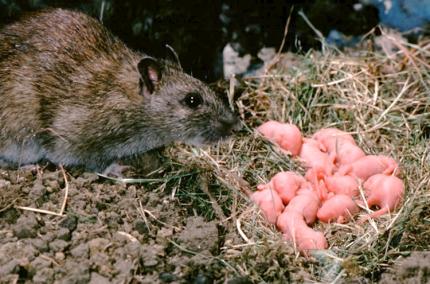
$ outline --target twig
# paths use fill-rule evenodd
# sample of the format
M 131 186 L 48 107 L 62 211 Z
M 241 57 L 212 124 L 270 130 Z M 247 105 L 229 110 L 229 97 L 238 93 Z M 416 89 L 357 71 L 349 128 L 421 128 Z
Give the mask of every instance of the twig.
M 354 79 L 352 78 L 357 77 L 363 73 L 365 72 L 361 71 L 355 74 L 348 74 L 347 77 L 343 78 L 333 81 L 327 83 L 317 84 L 311 84 L 311 86 L 315 88 L 317 87 L 330 86 L 338 84 L 348 80 Z
M 150 229 L 149 223 L 146 217 L 145 212 L 142 205 L 141 201 L 139 199 L 139 208 L 137 208 L 137 209 L 139 213 L 142 217 L 149 232 L 152 234 L 151 227 Z
M 231 110 L 234 111 L 234 102 L 235 86 L 237 81 L 235 77 L 235 73 L 234 75 L 233 73 L 229 80 L 229 81 L 228 100 L 229 104 Z
M 47 210 L 34 208 L 30 207 L 20 206 L 15 206 L 15 208 L 23 210 L 35 212 L 40 213 L 51 215 L 59 216 L 63 216 L 62 215 L 56 212 L 51 211 Z
M 242 230 L 241 227 L 241 217 L 239 217 L 236 221 L 236 227 L 239 234 L 245 242 L 249 245 L 255 244 L 255 242 L 251 241 Z
M 385 116 L 395 105 L 400 99 L 407 90 L 412 86 L 417 83 L 417 81 L 413 82 L 412 83 L 408 85 L 409 81 L 410 78 L 408 77 L 397 97 L 395 98 L 388 108 L 384 110 L 384 111 L 377 120 L 376 123 L 379 123 Z
M 100 173 L 95 173 L 99 176 L 106 179 L 121 183 L 128 184 L 135 184 L 148 183 L 164 181 L 162 179 L 140 178 L 121 178 L 113 177 Z
M 65 188 L 64 189 L 65 193 L 62 205 L 61 206 L 60 213 L 59 211 L 60 216 L 62 216 L 64 212 L 66 206 L 68 195 L 69 188 L 69 184 L 67 178 L 66 173 L 62 165 L 60 165 L 60 168 L 62 172 L 65 184 Z
M 143 209 L 142 207 L 142 212 L 147 214 L 151 217 L 157 222 L 165 226 L 175 229 L 176 231 L 180 231 L 180 228 L 166 223 L 161 221 L 150 211 L 146 209 Z
M 289 29 L 292 13 L 294 9 L 294 5 L 293 5 L 290 10 L 290 12 L 285 25 L 283 38 L 277 53 L 276 55 L 271 62 L 270 62 L 265 70 L 264 75 L 267 75 L 268 71 L 278 62 L 281 57 L 281 54 L 285 44 Z
M 181 70 L 182 70 L 182 68 L 179 57 L 177 53 L 170 45 L 166 44 L 165 47 L 170 50 L 173 55 L 174 55 L 176 62 Z
M 324 48 L 325 39 L 323 35 L 310 21 L 301 9 L 298 13 L 298 15 L 300 15 L 306 23 L 314 32 L 320 40 L 322 44 L 322 51 Z
M 103 0 L 101 4 L 100 12 L 99 17 L 100 22 L 104 23 L 103 22 L 103 18 L 105 9 L 105 4 L 106 4 L 104 0 Z

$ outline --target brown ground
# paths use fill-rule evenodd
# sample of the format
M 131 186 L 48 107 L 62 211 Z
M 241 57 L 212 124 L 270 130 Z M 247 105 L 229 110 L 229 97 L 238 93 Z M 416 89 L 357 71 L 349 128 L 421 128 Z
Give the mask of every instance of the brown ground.
M 409 256 L 405 258 L 400 260 L 394 267 L 390 268 L 388 272 L 383 275 L 381 282 L 381 284 L 408 283 L 430 283 L 430 251 L 424 252 L 414 252 Z
M 114 184 L 93 174 L 85 173 L 74 176 L 68 176 L 68 189 L 67 210 L 63 217 L 15 209 L 13 205 L 21 205 L 58 212 L 63 200 L 65 183 L 60 170 L 40 170 L 0 171 L 1 208 L 0 231 L 0 278 L 4 282 L 51 283 L 55 281 L 63 283 L 121 283 L 140 282 L 144 283 L 198 281 L 198 283 L 210 283 L 215 279 L 223 278 L 224 265 L 215 259 L 223 242 L 223 233 L 214 221 L 208 221 L 196 214 L 187 214 L 187 207 L 181 206 L 179 199 L 170 198 L 171 191 L 159 192 L 152 192 L 142 186 Z
M 193 207 L 193 201 L 186 201 L 179 191 L 173 199 L 171 190 L 158 191 L 149 190 L 148 186 L 116 184 L 90 173 L 68 173 L 68 194 L 66 211 L 62 217 L 13 208 L 17 205 L 50 210 L 58 212 L 64 197 L 65 182 L 61 170 L 39 169 L 16 170 L 0 170 L 1 209 L 0 217 L 0 278 L 2 283 L 118 283 L 252 283 L 246 272 L 238 270 L 240 263 L 225 261 L 227 253 L 222 249 L 226 241 L 233 242 L 239 238 L 237 231 L 222 225 L 221 220 L 208 221 L 208 216 Z M 416 252 L 389 269 L 382 277 L 382 283 L 430 283 L 430 254 L 426 252 Z M 312 278 L 303 271 L 287 271 L 282 275 L 270 275 L 270 258 L 279 258 L 279 254 L 293 254 L 286 245 L 277 250 L 272 243 L 266 255 L 260 251 L 255 255 L 247 251 L 242 257 L 256 259 L 255 272 L 260 273 L 262 281 L 299 282 Z M 369 283 L 369 279 L 361 276 L 355 279 L 359 283 Z M 258 261 L 262 257 L 268 257 L 267 262 Z

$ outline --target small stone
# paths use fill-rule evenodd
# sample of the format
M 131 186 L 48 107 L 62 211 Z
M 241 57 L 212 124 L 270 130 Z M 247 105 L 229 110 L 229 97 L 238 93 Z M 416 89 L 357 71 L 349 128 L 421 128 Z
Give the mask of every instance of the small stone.
M 65 254 L 62 252 L 56 252 L 54 257 L 56 261 L 59 261 L 60 262 L 64 260 L 65 258 Z
M 49 249 L 47 241 L 43 240 L 39 238 L 34 238 L 36 239 L 31 239 L 30 243 L 38 250 L 41 252 L 47 252 Z
M 58 252 L 64 251 L 69 245 L 68 242 L 67 242 L 63 240 L 57 239 L 50 243 L 49 242 L 49 247 L 51 251 Z
M 70 250 L 71 255 L 75 257 L 76 258 L 88 258 L 89 248 L 87 243 L 82 243 Z
M 45 187 L 46 192 L 51 193 L 55 192 L 54 191 L 53 188 L 49 187 Z
M 150 259 L 148 260 L 144 260 L 143 265 L 146 267 L 153 267 L 157 265 L 158 263 L 159 262 L 155 259 Z

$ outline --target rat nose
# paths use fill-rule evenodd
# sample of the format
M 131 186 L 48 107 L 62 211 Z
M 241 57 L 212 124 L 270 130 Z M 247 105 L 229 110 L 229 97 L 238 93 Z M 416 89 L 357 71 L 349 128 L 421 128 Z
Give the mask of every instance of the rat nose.
M 235 114 L 231 113 L 226 113 L 221 116 L 219 120 L 222 132 L 227 134 L 231 134 L 231 132 L 240 130 L 242 127 L 242 126 L 239 119 Z

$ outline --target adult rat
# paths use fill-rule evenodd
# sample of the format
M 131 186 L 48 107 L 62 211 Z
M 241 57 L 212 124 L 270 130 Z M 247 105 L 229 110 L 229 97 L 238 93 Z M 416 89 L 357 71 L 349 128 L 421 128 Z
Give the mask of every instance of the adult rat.
M 221 99 L 202 82 L 184 73 L 179 65 L 166 60 L 159 60 L 131 50 L 96 20 L 82 13 L 58 9 L 53 9 L 32 14 L 0 30 L 0 165 L 19 166 L 48 160 L 56 164 L 68 166 L 81 165 L 90 170 L 100 171 L 119 159 L 136 155 L 176 141 L 197 145 L 213 142 L 228 136 L 238 124 L 238 119 Z

